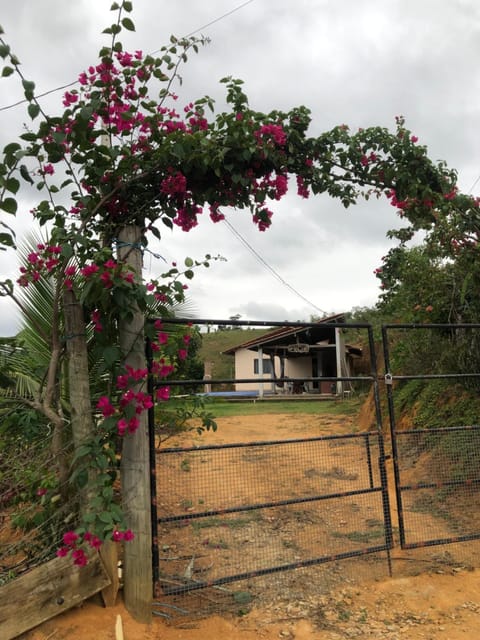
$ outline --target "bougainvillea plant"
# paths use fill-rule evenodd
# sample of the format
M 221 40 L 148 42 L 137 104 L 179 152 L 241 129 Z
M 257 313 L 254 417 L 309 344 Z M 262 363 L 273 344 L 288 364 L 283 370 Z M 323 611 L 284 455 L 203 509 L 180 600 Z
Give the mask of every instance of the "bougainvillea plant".
M 147 369 L 124 366 L 119 347 L 119 326 L 137 310 L 147 315 L 163 305 L 184 299 L 184 280 L 193 277 L 193 267 L 208 263 L 209 257 L 196 262 L 188 258 L 183 269 L 173 266 L 149 284 L 127 263 L 120 231 L 131 224 L 141 230 L 141 241 L 130 250 L 145 250 L 152 236 L 162 240 L 164 227 L 189 232 L 207 216 L 216 224 L 233 208 L 246 209 L 261 232 L 271 226 L 274 206 L 293 187 L 301 199 L 325 192 L 348 207 L 360 197 L 385 196 L 409 225 L 394 234 L 404 243 L 420 228 L 452 228 L 465 239 L 472 218 L 478 219 L 478 202 L 457 192 L 455 171 L 429 160 L 426 149 L 398 118 L 393 132 L 377 126 L 352 132 L 344 123 L 316 137 L 309 137 L 310 111 L 304 106 L 287 111 L 258 112 L 250 106 L 241 80 L 223 77 L 228 110 L 216 114 L 214 101 L 207 96 L 184 105 L 174 92 L 179 66 L 205 42 L 201 39 L 172 37 L 159 56 L 124 49 L 118 37 L 122 30 L 134 30 L 131 1 L 112 4 L 117 20 L 104 31 L 112 41 L 100 51 L 98 61 L 80 72 L 76 88 L 65 93 L 58 116 L 45 113 L 35 95 L 35 83 L 24 77 L 19 61 L 0 37 L 0 55 L 4 60 L 3 77 L 16 73 L 21 79 L 31 121 L 30 129 L 4 148 L 0 171 L 0 210 L 13 216 L 21 205 L 22 187 L 32 186 L 45 195 L 31 211 L 32 218 L 48 230 L 49 242 L 31 254 L 15 285 L 8 281 L 2 284 L 3 293 L 16 297 L 16 287 L 34 286 L 40 278 L 55 278 L 57 319 L 61 324 L 66 291 L 80 303 L 88 322 L 86 336 L 107 374 L 104 390 L 89 400 L 95 418 L 95 436 L 77 448 L 72 482 L 86 482 L 89 463 L 94 465 L 95 496 L 77 532 L 67 532 L 60 554 L 72 553 L 76 564 L 84 564 L 81 544 L 96 547 L 107 537 L 128 539 L 133 535 L 113 498 L 116 438 L 135 438 L 139 417 L 157 400 L 146 392 Z M 153 372 L 160 379 L 168 377 L 188 351 L 188 333 L 170 338 L 160 326 L 148 325 L 158 359 Z M 51 328 L 52 357 L 43 394 L 35 407 L 53 417 L 57 411 L 50 385 L 61 375 L 62 349 L 59 326 Z M 0 241 L 5 247 L 14 246 L 14 237 L 3 220 Z M 160 400 L 168 399 L 168 384 L 160 389 Z

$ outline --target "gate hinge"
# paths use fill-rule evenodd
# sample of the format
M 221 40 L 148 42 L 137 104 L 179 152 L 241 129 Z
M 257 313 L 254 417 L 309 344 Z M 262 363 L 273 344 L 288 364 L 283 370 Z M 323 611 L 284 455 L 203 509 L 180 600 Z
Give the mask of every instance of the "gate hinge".
M 385 384 L 388 385 L 392 385 L 393 381 L 393 377 L 391 373 L 386 373 L 384 378 L 385 380 Z

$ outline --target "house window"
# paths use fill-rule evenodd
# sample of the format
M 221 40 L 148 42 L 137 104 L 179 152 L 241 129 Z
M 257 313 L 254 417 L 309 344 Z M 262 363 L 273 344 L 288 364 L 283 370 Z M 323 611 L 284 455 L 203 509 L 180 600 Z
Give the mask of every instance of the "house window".
M 270 359 L 263 358 L 263 372 L 264 374 L 268 374 L 272 372 L 271 362 Z M 254 362 L 254 374 L 259 374 L 259 359 L 255 357 Z

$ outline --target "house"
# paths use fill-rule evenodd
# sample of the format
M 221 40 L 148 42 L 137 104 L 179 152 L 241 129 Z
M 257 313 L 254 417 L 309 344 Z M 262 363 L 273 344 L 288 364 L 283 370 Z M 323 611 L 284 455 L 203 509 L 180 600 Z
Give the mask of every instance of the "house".
M 283 393 L 342 394 L 352 387 L 348 381 L 338 381 L 331 378 L 351 376 L 351 359 L 361 356 L 361 349 L 344 343 L 342 327 L 334 326 L 345 322 L 344 314 L 337 314 L 307 325 L 285 326 L 222 352 L 235 358 L 235 380 L 249 379 L 249 382 L 235 382 L 235 390 L 248 392 L 257 391 L 261 397 L 265 393 Z

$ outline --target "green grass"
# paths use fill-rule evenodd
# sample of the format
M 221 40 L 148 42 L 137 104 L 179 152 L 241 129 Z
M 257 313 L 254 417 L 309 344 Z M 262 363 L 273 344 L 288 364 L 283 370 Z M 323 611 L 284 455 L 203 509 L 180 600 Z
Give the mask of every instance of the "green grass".
M 205 408 L 217 418 L 222 417 L 274 414 L 290 414 L 345 415 L 355 415 L 359 410 L 364 399 L 359 397 L 354 398 L 342 401 L 328 400 L 295 400 L 255 401 L 234 402 L 214 399 L 205 401 Z

